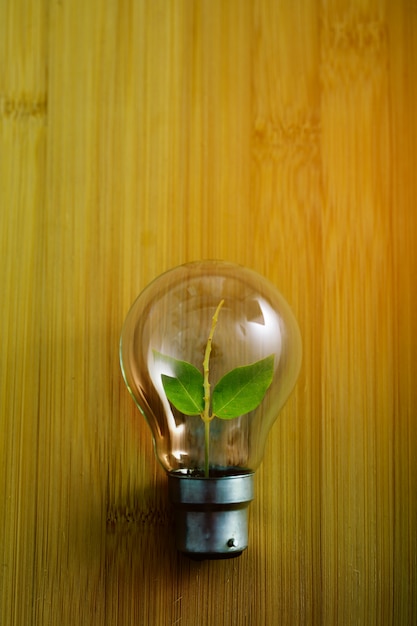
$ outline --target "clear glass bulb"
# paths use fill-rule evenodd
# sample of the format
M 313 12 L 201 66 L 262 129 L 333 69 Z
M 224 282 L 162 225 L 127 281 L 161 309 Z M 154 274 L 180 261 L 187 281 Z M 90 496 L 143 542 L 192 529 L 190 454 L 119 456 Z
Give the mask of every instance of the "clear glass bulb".
M 269 281 L 253 271 L 237 265 L 220 261 L 202 261 L 183 265 L 165 273 L 152 282 L 137 298 L 126 317 L 120 341 L 120 358 L 124 380 L 140 411 L 145 417 L 151 429 L 157 458 L 170 476 L 217 479 L 252 474 L 261 462 L 268 433 L 295 384 L 300 369 L 302 348 L 298 325 L 285 299 Z M 272 363 L 271 380 L 259 404 L 247 412 L 229 419 L 213 418 L 211 408 L 209 427 L 198 413 L 191 415 L 179 410 L 168 396 L 163 383 L 164 377 L 175 377 L 172 364 L 179 361 L 188 363 L 204 375 L 204 365 L 210 332 L 209 374 L 206 381 L 212 394 L 221 379 L 230 372 L 270 358 Z M 217 308 L 217 319 L 215 325 L 212 320 Z

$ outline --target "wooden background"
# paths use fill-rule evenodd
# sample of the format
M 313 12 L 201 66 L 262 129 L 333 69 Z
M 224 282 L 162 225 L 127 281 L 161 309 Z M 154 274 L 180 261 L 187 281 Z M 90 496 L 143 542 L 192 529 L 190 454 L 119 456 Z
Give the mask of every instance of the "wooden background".
M 412 626 L 417 618 L 417 1 L 407 0 L 0 0 L 0 276 L 1 280 L 0 475 L 0 623 L 5 626 L 48 625 L 264 626 L 287 625 Z M 298 386 L 270 434 L 264 463 L 256 476 L 256 499 L 250 510 L 250 548 L 237 561 L 193 563 L 175 552 L 164 474 L 154 458 L 149 430 L 135 409 L 120 377 L 117 342 L 125 314 L 139 291 L 159 273 L 184 261 L 218 257 L 250 266 L 276 282 L 300 321 L 305 356 Z

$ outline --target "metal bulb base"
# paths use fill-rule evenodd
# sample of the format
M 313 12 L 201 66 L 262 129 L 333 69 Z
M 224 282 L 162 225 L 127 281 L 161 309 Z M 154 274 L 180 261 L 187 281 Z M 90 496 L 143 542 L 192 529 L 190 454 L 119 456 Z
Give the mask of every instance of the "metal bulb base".
M 228 471 L 211 471 L 209 478 L 193 475 L 186 471 L 178 471 L 168 474 L 168 483 L 170 498 L 173 503 L 176 529 L 176 544 L 178 550 L 195 559 L 221 559 L 239 556 L 248 546 L 248 507 L 254 496 L 253 472 L 238 470 Z

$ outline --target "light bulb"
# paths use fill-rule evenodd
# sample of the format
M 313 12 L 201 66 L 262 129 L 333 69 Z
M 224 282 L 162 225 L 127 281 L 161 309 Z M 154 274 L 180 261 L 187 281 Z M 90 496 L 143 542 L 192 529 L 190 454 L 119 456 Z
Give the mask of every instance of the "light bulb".
M 168 474 L 169 491 L 175 512 L 177 549 L 196 558 L 225 558 L 239 555 L 247 546 L 248 527 L 247 522 L 248 505 L 253 498 L 253 476 L 262 459 L 268 433 L 295 384 L 301 364 L 301 340 L 298 325 L 285 299 L 268 280 L 248 268 L 221 261 L 203 261 L 182 265 L 159 276 L 135 300 L 125 320 L 120 341 L 120 359 L 123 376 L 128 389 L 151 428 L 156 456 Z

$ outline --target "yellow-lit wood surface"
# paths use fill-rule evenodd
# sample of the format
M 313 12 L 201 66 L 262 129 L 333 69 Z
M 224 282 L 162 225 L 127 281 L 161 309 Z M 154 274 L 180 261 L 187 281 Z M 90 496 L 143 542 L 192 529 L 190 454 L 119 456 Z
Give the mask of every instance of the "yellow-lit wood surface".
M 0 0 L 0 272 L 2 297 L 0 311 L 0 623 L 5 626 L 89 625 L 272 626 L 410 626 L 417 623 L 417 3 L 413 0 L 107 0 Z M 301 328 L 305 350 L 300 383 L 270 434 L 264 462 L 256 477 L 256 500 L 250 507 L 250 547 L 237 561 L 193 563 L 175 552 L 164 473 L 154 458 L 150 434 L 123 385 L 118 364 L 118 340 L 122 322 L 133 299 L 150 280 L 173 265 L 200 258 L 222 258 L 252 267 L 275 282 L 292 306 Z

